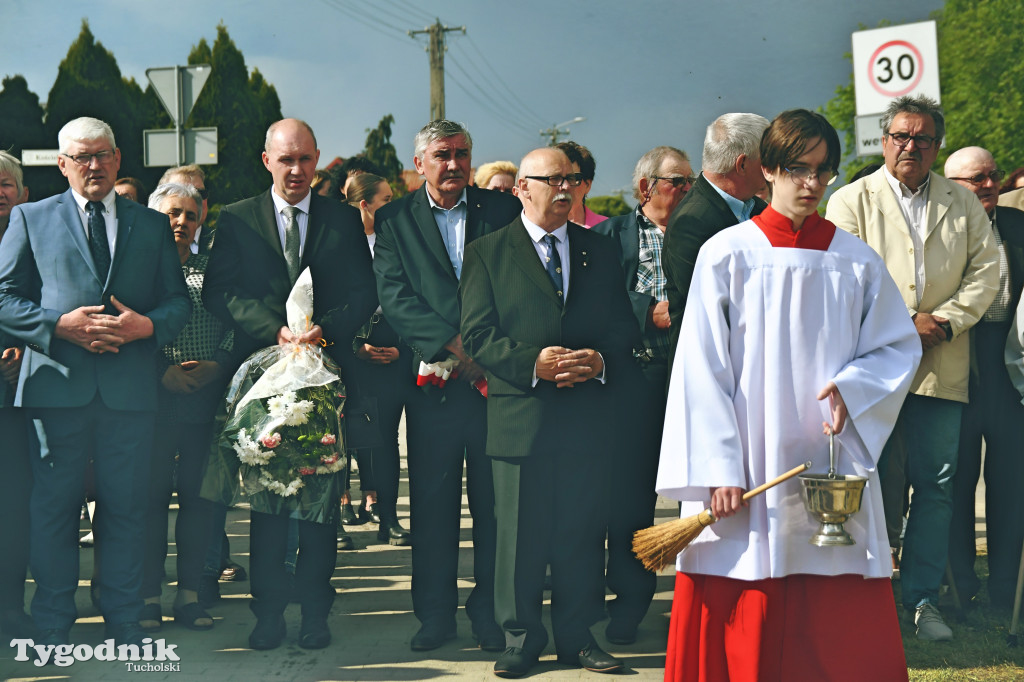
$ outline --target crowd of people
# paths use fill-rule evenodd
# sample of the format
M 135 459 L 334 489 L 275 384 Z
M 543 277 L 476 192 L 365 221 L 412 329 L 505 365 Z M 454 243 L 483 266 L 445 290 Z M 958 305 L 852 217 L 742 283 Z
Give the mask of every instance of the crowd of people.
M 965 601 L 982 589 L 975 570 L 974 496 L 985 458 L 991 602 L 1007 604 L 1015 586 L 1024 525 L 1014 485 L 1024 471 L 1013 449 L 1024 421 L 1024 322 L 1017 317 L 1024 272 L 1024 169 L 1005 178 L 989 150 L 969 146 L 948 155 L 943 176 L 931 170 L 944 137 L 943 111 L 927 97 L 895 99 L 883 118 L 883 165 L 835 191 L 822 218 L 818 206 L 839 174 L 839 135 L 819 113 L 791 109 L 771 121 L 751 113 L 726 113 L 708 125 L 698 176 L 685 151 L 661 145 L 641 155 L 633 174 L 634 209 L 609 219 L 585 206 L 597 166 L 589 149 L 573 141 L 533 150 L 518 163 L 495 161 L 472 172 L 472 136 L 463 124 L 431 121 L 415 135 L 413 162 L 425 184 L 397 200 L 388 181 L 364 160 L 334 174 L 316 168 L 321 154 L 309 124 L 288 118 L 269 126 L 261 156 L 272 182 L 268 191 L 224 207 L 209 226 L 206 179 L 199 165 L 170 169 L 150 195 L 136 178 L 118 178 L 120 153 L 109 125 L 92 117 L 72 120 L 60 130 L 58 167 L 70 184 L 65 193 L 30 203 L 17 160 L 0 151 L 0 423 L 7 440 L 0 515 L 30 520 L 2 527 L 5 560 L 0 563 L 0 628 L 9 636 L 52 645 L 74 643 L 80 510 L 87 495 L 96 501 L 93 594 L 114 643 L 135 645 L 162 628 L 169 500 L 177 493 L 175 624 L 209 630 L 220 577 L 246 578 L 245 568 L 230 561 L 223 523 L 232 496 L 218 490 L 210 455 L 226 416 L 225 389 L 246 358 L 263 347 L 316 347 L 338 367 L 346 388 L 346 453 L 358 468 L 361 503 L 354 504 L 352 468 L 320 474 L 332 494 L 330 509 L 306 514 L 305 487 L 269 506 L 252 501 L 248 571 L 255 622 L 247 646 L 267 651 L 283 644 L 287 603 L 301 604 L 300 648 L 327 648 L 337 551 L 354 548 L 345 525 L 375 522 L 379 541 L 412 548 L 413 651 L 430 651 L 457 637 L 459 535 L 464 484 L 472 518 L 472 589 L 464 605 L 478 647 L 496 653 L 495 675 L 512 678 L 529 674 L 550 640 L 541 616 L 545 590 L 551 590 L 552 639 L 559 663 L 608 674 L 624 665 L 600 646 L 591 629 L 602 619 L 608 644 L 632 645 L 654 596 L 656 578 L 632 552 L 633 533 L 653 524 L 657 493 L 679 501 L 682 517 L 708 509 L 718 522 L 678 556 L 665 675 L 667 680 L 907 679 L 898 619 L 903 612 L 924 641 L 951 640 L 938 603 L 947 574 Z M 821 548 L 807 543 L 817 524 L 789 483 L 747 501 L 743 494 L 805 461 L 824 472 L 832 436 L 841 448 L 839 472 L 867 478 L 862 509 L 845 524 L 856 544 Z M 312 316 L 302 331 L 289 326 L 285 302 L 306 269 L 314 292 Z M 875 653 L 854 671 L 830 653 L 835 610 L 843 609 L 843 645 Z M 399 423 L 406 418 L 410 529 L 399 520 Z M 36 583 L 29 616 L 24 607 L 27 569 Z M 901 577 L 901 610 L 892 597 L 893 570 Z

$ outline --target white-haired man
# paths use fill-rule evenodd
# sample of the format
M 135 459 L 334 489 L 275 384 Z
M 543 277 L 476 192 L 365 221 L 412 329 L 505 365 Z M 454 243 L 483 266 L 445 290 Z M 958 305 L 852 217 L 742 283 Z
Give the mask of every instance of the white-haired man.
M 981 585 L 974 568 L 976 553 L 975 518 L 975 493 L 982 466 L 982 439 L 985 443 L 984 468 L 989 577 L 987 586 L 991 604 L 1008 606 L 1013 600 L 1024 527 L 1016 482 L 1024 479 L 1024 459 L 1019 456 L 1020 443 L 1024 438 L 1024 409 L 1004 359 L 1007 341 L 1024 284 L 1024 213 L 1014 208 L 997 206 L 1000 181 L 1004 175 L 990 152 L 980 147 L 965 147 L 952 153 L 945 163 L 944 176 L 967 188 L 977 196 L 988 215 L 999 252 L 999 288 L 995 299 L 970 332 L 972 363 L 968 404 L 964 405 L 956 472 L 952 484 L 953 515 L 950 524 L 949 562 L 962 600 L 968 600 L 978 593 Z M 1018 353 L 1015 363 L 1024 363 Z
M 767 184 L 761 170 L 759 149 L 761 136 L 770 123 L 763 116 L 747 113 L 726 113 L 718 118 L 707 127 L 702 156 L 702 172 L 671 216 L 665 237 L 662 261 L 666 277 L 666 291 L 671 319 L 671 336 L 670 361 L 678 340 L 678 332 L 698 252 L 709 238 L 726 227 L 738 224 L 761 212 L 767 204 L 754 195 Z
M 0 248 L 0 330 L 27 344 L 15 404 L 29 409 L 33 483 L 31 498 L 31 570 L 37 586 L 31 613 L 41 635 L 36 644 L 67 644 L 76 615 L 75 598 L 78 573 L 77 529 L 87 463 L 92 458 L 96 491 L 103 510 L 96 520 L 97 558 L 102 564 L 99 603 L 109 634 L 117 643 L 142 644 L 143 634 L 139 626 L 144 500 L 150 461 L 139 454 L 150 450 L 157 403 L 157 377 L 153 362 L 158 349 L 175 338 L 192 310 L 166 216 L 117 196 L 113 189 L 121 159 L 110 126 L 95 118 L 77 118 L 60 129 L 58 166 L 71 187 L 61 195 L 15 208 Z

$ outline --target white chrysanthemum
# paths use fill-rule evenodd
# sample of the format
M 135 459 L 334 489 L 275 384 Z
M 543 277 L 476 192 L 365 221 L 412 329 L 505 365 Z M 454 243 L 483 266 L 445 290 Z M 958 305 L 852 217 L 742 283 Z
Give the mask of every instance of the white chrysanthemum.
M 248 465 L 264 465 L 274 457 L 274 452 L 263 450 L 258 442 L 252 440 L 244 429 L 240 429 L 237 436 L 237 442 L 232 444 L 232 446 L 241 462 Z
M 279 421 L 285 426 L 295 426 L 305 424 L 308 420 L 308 416 L 314 406 L 313 402 L 306 400 L 298 401 L 295 392 L 289 391 L 280 395 L 269 398 L 267 404 L 270 415 L 275 421 Z

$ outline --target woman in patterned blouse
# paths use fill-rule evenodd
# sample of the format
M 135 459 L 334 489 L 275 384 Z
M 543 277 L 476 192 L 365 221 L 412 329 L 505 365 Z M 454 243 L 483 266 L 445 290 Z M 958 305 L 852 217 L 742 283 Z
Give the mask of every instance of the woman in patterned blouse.
M 176 485 L 179 507 L 175 528 L 178 590 L 173 609 L 175 621 L 190 629 L 210 629 L 214 622 L 198 603 L 198 588 L 210 533 L 211 503 L 198 497 L 202 475 L 213 432 L 215 408 L 228 380 L 226 368 L 232 367 L 233 333 L 202 306 L 201 295 L 208 257 L 190 252 L 201 212 L 202 200 L 197 190 L 190 185 L 167 183 L 156 188 L 149 199 L 149 207 L 168 215 L 193 308 L 189 321 L 173 343 L 163 348 L 157 362 L 162 379 L 159 394 L 160 413 L 157 422 L 152 456 L 142 592 L 144 603 L 139 625 L 149 633 L 161 628 L 160 594 L 167 552 L 168 508 L 172 490 Z

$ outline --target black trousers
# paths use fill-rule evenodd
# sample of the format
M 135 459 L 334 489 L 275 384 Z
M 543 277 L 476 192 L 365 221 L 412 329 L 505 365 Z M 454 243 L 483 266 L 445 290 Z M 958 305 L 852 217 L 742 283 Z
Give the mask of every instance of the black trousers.
M 619 394 L 621 422 L 615 435 L 618 446 L 609 459 L 611 495 L 608 499 L 608 550 L 606 580 L 607 588 L 617 597 L 608 603 L 609 614 L 614 619 L 637 625 L 645 616 L 655 593 L 657 576 L 645 568 L 632 551 L 633 533 L 653 524 L 657 496 L 655 488 L 667 399 L 664 387 L 667 381 L 667 363 L 646 363 L 627 377 L 627 386 Z
M 291 597 L 285 563 L 288 540 L 289 517 L 252 511 L 250 531 L 250 583 L 253 600 L 249 606 L 258 619 L 275 618 L 283 613 Z M 335 596 L 335 591 L 330 582 L 336 563 L 336 524 L 319 524 L 299 520 L 299 549 L 294 578 L 294 584 L 302 610 L 302 619 L 327 617 Z
M 32 486 L 32 474 L 29 456 L 27 425 L 25 413 L 21 408 L 5 407 L 0 409 L 0 431 L 4 441 L 0 456 L 0 536 L 3 557 L 0 561 L 0 611 L 13 610 L 24 611 L 25 584 L 30 548 L 29 503 Z
M 592 638 L 589 628 L 599 619 L 604 596 L 603 549 L 607 521 L 604 511 L 607 480 L 607 458 L 600 449 L 576 447 L 557 447 L 522 458 L 495 458 L 493 464 L 498 530 L 495 608 L 498 623 L 505 631 L 507 645 L 539 655 L 549 639 L 541 619 L 546 565 L 551 569 L 551 616 L 556 653 L 573 659 Z
M 980 322 L 971 330 L 978 373 L 970 388 L 970 402 L 964 407 L 957 467 L 953 480 L 953 514 L 950 527 L 949 560 L 957 586 L 963 595 L 972 596 L 979 591 L 980 583 L 974 569 L 976 544 L 975 525 L 975 493 L 981 470 L 981 441 L 985 442 L 986 525 L 990 576 L 988 588 L 993 603 L 1010 603 L 1014 595 L 1024 533 L 1024 505 L 1019 487 L 1024 478 L 1024 454 L 1021 449 L 1024 438 L 1024 406 L 1005 369 L 1003 353 L 1011 323 Z
M 141 595 L 144 599 L 160 596 L 168 547 L 168 526 L 169 504 L 173 490 L 177 489 L 179 506 L 175 526 L 176 558 L 178 589 L 198 590 L 211 532 L 213 503 L 199 496 L 203 473 L 213 433 L 213 422 L 199 423 L 186 423 L 164 417 L 158 420 L 155 428 L 146 514 L 146 530 L 143 546 L 143 578 Z
M 398 433 L 401 417 L 413 383 L 408 372 L 408 362 L 404 358 L 384 366 L 370 366 L 367 362 L 359 369 L 359 385 L 362 392 L 376 398 L 378 415 L 377 424 L 383 443 L 377 447 L 356 450 L 359 466 L 360 490 L 376 490 L 378 513 L 382 515 L 382 521 L 392 521 L 397 518 L 396 514 L 400 469 L 400 456 Z
M 422 624 L 454 630 L 458 598 L 457 585 L 464 461 L 466 472 L 466 489 L 473 522 L 472 534 L 475 586 L 466 601 L 466 610 L 475 630 L 494 625 L 494 577 L 496 536 L 491 461 L 484 454 L 486 434 L 486 400 L 473 388 L 460 380 L 445 386 L 443 401 L 420 390 L 411 391 L 406 405 L 412 541 L 412 595 L 415 614 Z

